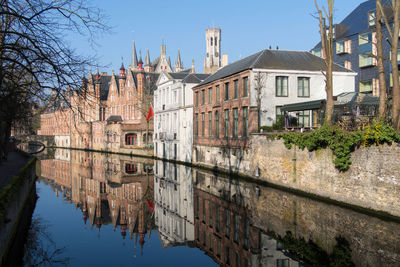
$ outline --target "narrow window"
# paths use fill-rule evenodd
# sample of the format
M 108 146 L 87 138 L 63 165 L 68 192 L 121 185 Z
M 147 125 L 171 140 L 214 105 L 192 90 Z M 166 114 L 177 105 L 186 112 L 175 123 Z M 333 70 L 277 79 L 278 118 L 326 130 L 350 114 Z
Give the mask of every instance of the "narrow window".
M 212 88 L 209 88 L 208 93 L 209 99 L 208 100 L 208 104 L 212 104 L 212 90 L 213 92 Z
M 234 216 L 234 240 L 237 244 L 239 240 L 239 216 L 240 215 L 236 214 Z
M 229 137 L 229 110 L 226 110 L 224 111 L 225 115 L 224 113 L 225 117 L 225 128 L 224 137 L 227 138 Z
M 288 77 L 286 76 L 277 76 L 276 79 L 276 96 L 279 97 L 287 97 L 288 95 Z
M 195 132 L 195 136 L 198 136 L 198 114 L 195 114 L 195 123 L 194 128 Z
M 229 82 L 228 82 L 226 83 L 225 84 L 225 101 L 229 100 Z
M 218 84 L 216 87 L 216 103 L 219 103 L 220 99 L 220 87 Z
M 243 80 L 243 97 L 247 97 L 248 95 L 248 77 L 244 77 Z
M 204 105 L 205 103 L 205 90 L 203 90 L 201 91 L 202 95 L 202 99 L 200 100 L 202 100 L 201 104 Z
M 208 127 L 208 132 L 210 139 L 212 136 L 212 112 L 209 112 L 208 115 L 209 124 Z
M 238 136 L 238 110 L 239 109 L 235 108 L 233 110 L 233 138 L 237 138 Z
M 209 226 L 212 227 L 213 227 L 213 205 L 211 201 L 209 199 Z
M 242 135 L 243 137 L 247 137 L 248 135 L 248 107 L 244 107 L 243 110 L 243 131 Z
M 202 122 L 201 128 L 202 126 L 201 132 L 202 130 L 202 136 L 205 136 L 205 113 L 202 113 L 202 121 L 201 124 Z
M 226 230 L 225 234 L 227 238 L 228 237 L 229 239 L 230 235 L 230 211 L 228 210 L 227 209 L 225 214 L 226 220 Z
M 215 137 L 218 138 L 219 138 L 219 113 L 217 110 L 215 113 Z
M 199 102 L 198 92 L 196 92 L 195 95 L 195 106 L 198 106 Z
M 298 97 L 310 97 L 310 78 L 306 77 L 298 77 Z
M 217 204 L 216 206 L 216 231 L 219 232 L 220 230 L 220 208 Z
M 234 83 L 234 95 L 233 99 L 237 99 L 238 97 L 239 91 L 238 84 L 238 80 L 235 80 Z

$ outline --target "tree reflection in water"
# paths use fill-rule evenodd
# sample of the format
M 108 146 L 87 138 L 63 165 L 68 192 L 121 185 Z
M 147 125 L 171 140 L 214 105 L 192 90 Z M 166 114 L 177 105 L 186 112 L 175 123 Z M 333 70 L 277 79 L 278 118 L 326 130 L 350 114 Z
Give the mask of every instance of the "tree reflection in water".
M 39 216 L 35 216 L 32 220 L 30 228 L 28 232 L 24 250 L 25 250 L 23 261 L 25 266 L 51 266 L 55 265 L 68 266 L 69 262 L 69 257 L 62 256 L 66 250 L 66 247 L 58 248 L 56 244 L 48 230 L 49 225 Z

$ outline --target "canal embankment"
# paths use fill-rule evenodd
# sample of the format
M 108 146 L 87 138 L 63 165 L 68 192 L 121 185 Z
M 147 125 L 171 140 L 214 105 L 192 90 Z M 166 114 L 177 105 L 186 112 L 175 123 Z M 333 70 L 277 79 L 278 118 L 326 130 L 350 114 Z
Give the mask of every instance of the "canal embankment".
M 21 151 L 17 152 L 13 151 L 9 153 L 8 160 L 0 165 L 0 169 L 2 184 L 0 188 L 0 266 L 13 266 L 15 262 L 22 259 L 23 246 L 25 235 L 29 227 L 31 216 L 35 205 L 36 195 L 35 187 L 36 173 L 36 159 L 32 156 Z
M 248 148 L 246 149 L 228 147 L 224 148 L 197 146 L 197 158 L 195 164 L 210 169 L 246 176 L 262 182 L 295 191 L 343 205 L 362 209 L 384 215 L 400 217 L 400 208 L 398 204 L 400 200 L 400 166 L 397 162 L 400 158 L 400 148 L 397 144 L 391 145 L 375 145 L 368 147 L 360 147 L 351 153 L 351 165 L 347 171 L 341 171 L 336 168 L 334 162 L 334 155 L 330 149 L 319 149 L 311 152 L 306 149 L 302 150 L 295 146 L 290 149 L 286 148 L 283 140 L 273 140 L 266 135 L 256 134 L 250 137 Z

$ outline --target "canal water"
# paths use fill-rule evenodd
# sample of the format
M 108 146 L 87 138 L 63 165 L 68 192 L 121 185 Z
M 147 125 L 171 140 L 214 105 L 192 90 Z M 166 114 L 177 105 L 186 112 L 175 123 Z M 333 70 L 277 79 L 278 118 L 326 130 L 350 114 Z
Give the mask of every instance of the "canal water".
M 25 246 L 26 252 L 24 258 L 25 265 L 72 266 L 289 266 L 400 266 L 400 224 L 394 221 L 389 221 L 249 182 L 230 176 L 220 176 L 215 173 L 161 161 L 124 156 L 58 149 L 39 153 L 37 190 L 38 199 Z

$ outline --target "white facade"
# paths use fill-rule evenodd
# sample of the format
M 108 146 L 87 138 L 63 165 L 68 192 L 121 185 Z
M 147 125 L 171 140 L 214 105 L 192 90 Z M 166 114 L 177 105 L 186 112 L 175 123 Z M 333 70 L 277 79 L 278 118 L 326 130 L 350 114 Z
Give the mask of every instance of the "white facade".
M 194 221 L 193 198 L 192 173 L 191 168 L 182 165 L 174 164 L 156 160 L 154 168 L 155 175 L 154 184 L 155 218 L 155 222 L 158 227 L 161 242 L 164 247 L 179 245 L 184 245 L 188 242 L 194 240 Z
M 157 82 L 157 88 L 154 92 L 154 155 L 161 158 L 172 159 L 187 162 L 191 162 L 192 158 L 193 126 L 193 93 L 192 88 L 199 83 L 186 83 L 185 79 L 192 76 L 197 78 L 198 74 L 173 74 L 162 72 Z M 188 81 L 193 81 L 193 79 L 188 79 Z
M 250 76 L 251 106 L 257 106 L 257 88 L 262 84 L 261 97 L 261 126 L 271 126 L 276 120 L 276 112 L 278 107 L 289 104 L 311 101 L 315 100 L 326 99 L 325 84 L 325 77 L 321 71 L 282 70 L 260 69 L 253 69 Z M 344 92 L 354 92 L 355 88 L 354 81 L 357 74 L 353 72 L 333 72 L 333 95 L 335 96 Z M 277 81 L 278 77 L 286 77 L 287 83 L 287 94 L 284 96 L 277 96 Z M 298 93 L 299 81 L 304 78 L 309 81 L 309 92 L 308 96 L 299 96 Z M 310 111 L 310 124 L 312 124 L 312 114 Z M 261 78 L 255 78 L 260 74 Z
M 55 141 L 56 147 L 70 147 L 71 145 L 70 140 L 70 136 L 68 135 L 55 135 Z

